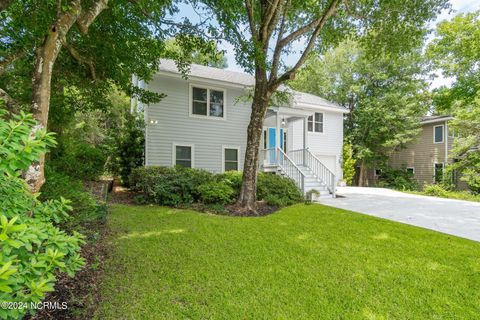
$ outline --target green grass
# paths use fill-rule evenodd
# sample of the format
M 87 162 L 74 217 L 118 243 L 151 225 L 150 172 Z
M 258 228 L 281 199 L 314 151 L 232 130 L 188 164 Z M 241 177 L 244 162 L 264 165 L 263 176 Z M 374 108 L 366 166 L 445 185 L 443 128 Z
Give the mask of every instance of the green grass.
M 193 211 L 156 207 L 119 205 L 112 208 L 108 221 L 112 254 L 104 266 L 105 273 L 101 289 L 103 300 L 96 315 L 96 319 L 478 319 L 480 314 L 480 243 L 385 220 L 320 205 L 299 205 L 286 208 L 275 214 L 259 218 L 238 218 L 201 214 Z

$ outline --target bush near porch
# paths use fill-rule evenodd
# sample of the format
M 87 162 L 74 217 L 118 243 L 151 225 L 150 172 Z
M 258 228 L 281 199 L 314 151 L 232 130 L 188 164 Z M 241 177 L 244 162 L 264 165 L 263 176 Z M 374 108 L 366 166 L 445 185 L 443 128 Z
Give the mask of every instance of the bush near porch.
M 133 191 L 139 192 L 137 199 L 140 203 L 151 203 L 176 207 L 197 204 L 222 206 L 235 203 L 240 191 L 242 176 L 241 172 L 231 171 L 220 174 L 214 174 L 204 170 L 178 167 L 140 167 L 133 170 L 130 179 L 130 185 Z M 257 198 L 270 206 L 283 207 L 304 201 L 302 193 L 291 179 L 274 174 L 258 173 Z

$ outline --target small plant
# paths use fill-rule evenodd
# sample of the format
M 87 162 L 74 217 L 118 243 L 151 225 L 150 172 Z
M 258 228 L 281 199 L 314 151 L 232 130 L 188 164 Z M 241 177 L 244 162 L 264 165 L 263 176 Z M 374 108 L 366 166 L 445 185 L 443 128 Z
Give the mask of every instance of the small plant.
M 319 197 L 321 195 L 319 191 L 315 189 L 310 189 L 312 190 L 307 191 L 305 195 L 305 204 L 312 204 L 313 202 L 313 198 L 315 197 Z

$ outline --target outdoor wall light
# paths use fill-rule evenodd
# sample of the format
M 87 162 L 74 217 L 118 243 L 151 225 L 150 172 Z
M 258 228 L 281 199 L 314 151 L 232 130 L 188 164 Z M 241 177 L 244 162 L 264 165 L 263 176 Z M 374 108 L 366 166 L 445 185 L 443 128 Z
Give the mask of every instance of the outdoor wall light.
M 287 125 L 286 124 L 285 118 L 282 118 L 282 120 L 281 125 L 283 126 Z
M 150 119 L 150 124 L 158 124 L 158 120 L 154 119 Z

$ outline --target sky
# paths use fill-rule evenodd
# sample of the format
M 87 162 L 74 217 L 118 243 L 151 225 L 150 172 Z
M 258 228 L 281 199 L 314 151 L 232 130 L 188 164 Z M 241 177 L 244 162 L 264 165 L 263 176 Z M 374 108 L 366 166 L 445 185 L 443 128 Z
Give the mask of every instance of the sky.
M 460 13 L 472 12 L 480 9 L 480 0 L 450 0 L 451 6 L 451 10 L 445 10 L 438 16 L 436 20 L 432 22 L 430 27 L 433 29 L 437 23 L 451 18 Z M 235 60 L 234 47 L 230 44 L 226 42 L 218 42 L 218 48 L 225 51 L 225 55 L 227 59 L 228 65 L 227 69 L 235 71 L 243 71 L 243 69 L 237 64 Z M 437 78 L 434 79 L 430 86 L 433 89 L 445 85 L 449 86 L 452 82 L 452 79 L 446 78 L 441 75 L 441 72 L 437 72 Z M 192 22 L 196 22 L 198 19 L 198 15 L 193 11 L 191 7 L 185 5 L 180 7 L 180 15 L 188 17 Z M 293 65 L 297 60 L 300 53 L 300 49 L 304 46 L 300 41 L 293 47 L 298 47 L 297 54 L 291 54 L 285 59 L 286 65 Z M 433 36 L 433 33 L 430 37 L 430 40 Z

